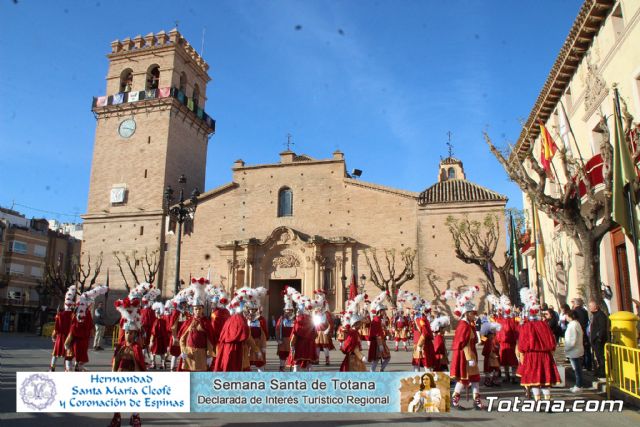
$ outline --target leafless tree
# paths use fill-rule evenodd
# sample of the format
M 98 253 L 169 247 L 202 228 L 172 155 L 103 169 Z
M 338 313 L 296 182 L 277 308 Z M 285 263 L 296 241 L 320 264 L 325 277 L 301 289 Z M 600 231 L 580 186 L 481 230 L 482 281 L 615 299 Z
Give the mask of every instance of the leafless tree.
M 415 277 L 413 268 L 416 252 L 413 248 L 406 248 L 399 252 L 399 263 L 401 270 L 398 272 L 396 265 L 398 252 L 394 249 L 383 249 L 384 257 L 382 267 L 380 263 L 377 250 L 373 248 L 365 250 L 365 258 L 370 271 L 370 279 L 377 288 L 383 291 L 388 291 L 391 299 L 394 305 L 396 304 L 397 292 L 403 284 Z
M 574 158 L 572 154 L 564 148 L 563 144 L 559 144 L 556 155 L 564 183 L 562 186 L 558 185 L 558 191 L 546 191 L 549 180 L 549 174 L 541 165 L 531 149 L 528 153 L 515 153 L 512 147 L 502 150 L 495 147 L 488 133 L 484 132 L 484 138 L 491 151 L 503 167 L 509 177 L 534 203 L 536 207 L 558 223 L 562 231 L 572 238 L 584 261 L 580 268 L 582 285 L 588 291 L 585 296 L 590 297 L 603 304 L 600 288 L 599 247 L 602 238 L 612 227 L 612 204 L 613 150 L 610 140 L 610 133 L 606 118 L 602 115 L 597 129 L 603 137 L 599 148 L 603 163 L 603 171 L 604 197 L 596 197 L 596 191 L 589 178 L 583 160 Z M 633 120 L 625 110 L 625 135 L 629 137 Z M 579 186 L 580 181 L 585 185 L 585 194 L 580 197 Z M 530 165 L 529 170 L 525 166 L 525 161 Z
M 488 291 L 496 295 L 509 295 L 509 272 L 513 259 L 506 251 L 504 255 L 504 261 L 500 266 L 496 262 L 496 250 L 501 238 L 501 230 L 504 226 L 498 215 L 494 213 L 488 213 L 482 221 L 470 220 L 467 215 L 460 217 L 448 216 L 446 222 L 454 242 L 456 257 L 465 263 L 477 265 L 481 269 L 487 280 Z M 501 290 L 497 289 L 493 272 L 497 272 L 501 282 Z
M 77 287 L 77 293 L 80 294 L 89 290 L 96 284 L 97 278 L 101 270 L 103 259 L 102 253 L 99 253 L 97 258 L 93 259 L 89 253 L 84 257 L 86 262 L 80 262 L 74 256 L 68 268 L 61 263 L 47 264 L 45 268 L 45 274 L 44 279 L 41 285 L 41 292 L 51 296 L 60 300 L 64 299 L 64 295 L 69 287 L 75 284 Z
M 129 291 L 133 287 L 142 282 L 153 284 L 156 278 L 159 267 L 159 249 L 151 251 L 146 247 L 143 254 L 134 249 L 130 252 L 114 251 L 113 255 L 116 260 L 116 265 L 120 272 L 125 285 L 126 290 Z

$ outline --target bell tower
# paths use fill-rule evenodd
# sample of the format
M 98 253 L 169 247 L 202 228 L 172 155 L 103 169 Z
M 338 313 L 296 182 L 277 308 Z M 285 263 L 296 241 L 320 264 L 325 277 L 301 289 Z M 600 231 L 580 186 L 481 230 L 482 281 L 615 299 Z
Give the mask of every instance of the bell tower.
M 96 118 L 96 128 L 87 211 L 84 216 L 82 255 L 95 259 L 102 252 L 103 262 L 98 280 L 104 282 L 108 269 L 112 288 L 117 289 L 123 287 L 113 252 L 158 252 L 159 268 L 156 284 L 162 284 L 165 249 L 165 221 L 163 206 L 163 192 L 167 185 L 178 187 L 178 176 L 185 174 L 187 181 L 183 188 L 186 195 L 194 189 L 204 190 L 206 160 L 208 141 L 215 129 L 215 121 L 205 112 L 206 98 L 206 86 L 209 80 L 208 65 L 177 30 L 173 29 L 168 33 L 162 32 L 112 41 L 106 84 L 106 94 L 93 98 L 92 110 Z

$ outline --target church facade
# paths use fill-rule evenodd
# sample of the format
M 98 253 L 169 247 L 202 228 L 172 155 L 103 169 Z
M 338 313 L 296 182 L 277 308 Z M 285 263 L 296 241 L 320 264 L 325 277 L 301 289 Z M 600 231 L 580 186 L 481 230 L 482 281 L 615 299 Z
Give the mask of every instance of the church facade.
M 180 276 L 187 283 L 189 276 L 207 276 L 230 291 L 245 286 L 266 286 L 270 291 L 265 311 L 271 315 L 281 311 L 281 292 L 284 286 L 293 286 L 309 296 L 316 290 L 326 291 L 332 310 L 342 311 L 352 279 L 370 295 L 380 292 L 371 281 L 371 270 L 365 255 L 375 251 L 384 276 L 391 274 L 383 251 L 394 250 L 396 276 L 405 266 L 400 253 L 415 250 L 411 278 L 402 286 L 432 300 L 445 289 L 484 283 L 486 277 L 477 266 L 466 264 L 456 258 L 454 245 L 446 221 L 448 216 L 467 216 L 481 221 L 488 213 L 496 214 L 504 224 L 505 197 L 467 180 L 462 162 L 450 155 L 432 172 L 437 181 L 420 194 L 363 181 L 349 175 L 345 155 L 338 150 L 323 160 L 288 151 L 281 152 L 277 162 L 249 166 L 239 159 L 231 166 L 230 181 L 199 195 L 197 209 L 182 238 Z M 165 44 L 156 41 L 165 34 L 145 36 L 150 42 L 129 49 L 125 60 L 119 61 L 122 41 L 113 42 L 109 74 L 118 84 L 108 84 L 107 96 L 115 96 L 127 87 L 126 70 L 133 69 L 133 90 L 137 89 L 135 67 L 143 66 L 144 83 L 154 78 L 145 70 L 157 63 L 156 51 L 176 58 L 159 67 L 160 87 L 168 87 L 169 97 L 137 101 L 122 112 L 119 105 L 94 106 L 98 121 L 88 212 L 85 216 L 84 254 L 103 252 L 103 277 L 109 269 L 112 289 L 118 287 L 120 270 L 116 265 L 114 252 L 158 250 L 160 261 L 157 282 L 165 296 L 173 296 L 177 242 L 174 224 L 167 217 L 162 202 L 164 188 L 169 185 L 176 187 L 175 177 L 186 174 L 185 195 L 204 182 L 207 137 L 213 132 L 213 123 L 204 112 L 192 109 L 188 100 L 198 96 L 198 108 L 204 108 L 207 65 L 198 56 L 180 53 L 189 45 L 177 32 L 171 31 Z M 155 176 L 139 166 L 147 150 L 154 150 Z M 121 136 L 117 130 L 127 120 L 136 121 L 137 127 L 132 137 Z M 178 143 L 190 145 L 196 150 L 182 150 L 181 158 L 173 151 Z M 156 58 L 154 63 L 130 62 L 135 56 Z M 505 250 L 506 238 L 503 233 L 496 252 L 501 257 Z M 126 188 L 125 198 L 113 193 L 113 188 Z M 185 81 L 198 83 L 198 93 L 192 84 L 180 84 Z M 186 102 L 173 95 L 181 93 Z M 416 178 L 433 182 L 428 176 Z

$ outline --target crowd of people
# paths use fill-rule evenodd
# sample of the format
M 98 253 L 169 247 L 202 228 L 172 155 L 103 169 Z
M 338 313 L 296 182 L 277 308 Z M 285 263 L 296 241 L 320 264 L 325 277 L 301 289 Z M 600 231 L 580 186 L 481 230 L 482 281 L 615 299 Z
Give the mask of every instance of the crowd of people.
M 112 360 L 112 371 L 142 371 L 153 369 L 196 372 L 264 371 L 267 360 L 267 340 L 273 336 L 277 342 L 276 356 L 280 371 L 311 371 L 314 365 L 331 365 L 330 351 L 338 347 L 344 355 L 339 371 L 385 371 L 394 351 L 412 351 L 411 364 L 415 372 L 447 372 L 455 382 L 451 406 L 460 408 L 461 392 L 471 389 L 475 409 L 483 409 L 480 391 L 481 373 L 486 387 L 500 386 L 500 380 L 515 384 L 518 377 L 527 397 L 550 399 L 550 387 L 561 381 L 553 354 L 559 341 L 564 340 L 566 355 L 576 373 L 576 386 L 571 390 L 578 393 L 584 386 L 582 367 L 590 368 L 589 354 L 593 351 L 596 374 L 604 373 L 604 345 L 608 339 L 608 319 L 593 300 L 589 303 L 590 319 L 581 299 L 574 300 L 571 308 L 565 305 L 559 315 L 550 307 L 539 305 L 534 294 L 527 287 L 521 290 L 522 307 L 513 307 L 508 297 L 486 296 L 492 309 L 480 317 L 473 300 L 480 288 L 472 287 L 461 293 L 446 290 L 441 299 L 452 300 L 457 321 L 451 348 L 447 349 L 445 335 L 451 323 L 450 317 L 442 314 L 437 306 L 409 291 L 399 290 L 394 304 L 388 292 L 382 292 L 372 299 L 363 293 L 346 302 L 346 309 L 335 320 L 323 291 L 316 291 L 312 297 L 303 295 L 291 286 L 282 290 L 283 312 L 269 331 L 262 304 L 267 294 L 266 288 L 241 288 L 230 297 L 222 287 L 214 286 L 206 278 L 193 278 L 189 287 L 164 303 L 157 300 L 161 293 L 149 283 L 143 283 L 132 289 L 126 298 L 116 301 L 115 305 L 120 314 L 119 333 Z M 65 358 L 65 371 L 86 369 L 90 336 L 94 325 L 89 307 L 108 288 L 100 286 L 77 297 L 75 286 L 68 290 L 63 311 L 56 316 L 51 371 L 55 370 L 58 358 Z M 103 308 L 99 303 L 93 315 L 97 320 L 93 349 L 100 350 L 104 327 Z M 140 425 L 139 415 L 133 413 L 130 424 Z M 115 414 L 112 426 L 120 425 L 120 414 Z M 479 365 L 478 351 L 483 355 L 483 367 Z

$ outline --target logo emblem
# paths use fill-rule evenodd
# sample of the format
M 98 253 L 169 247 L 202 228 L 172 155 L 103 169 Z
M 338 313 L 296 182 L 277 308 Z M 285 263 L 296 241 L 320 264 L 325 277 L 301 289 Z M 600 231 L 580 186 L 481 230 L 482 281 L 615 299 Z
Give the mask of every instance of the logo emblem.
M 20 396 L 24 404 L 32 410 L 43 410 L 50 406 L 54 402 L 56 395 L 56 388 L 55 383 L 52 379 L 45 375 L 39 374 L 32 374 L 22 384 L 20 390 Z

